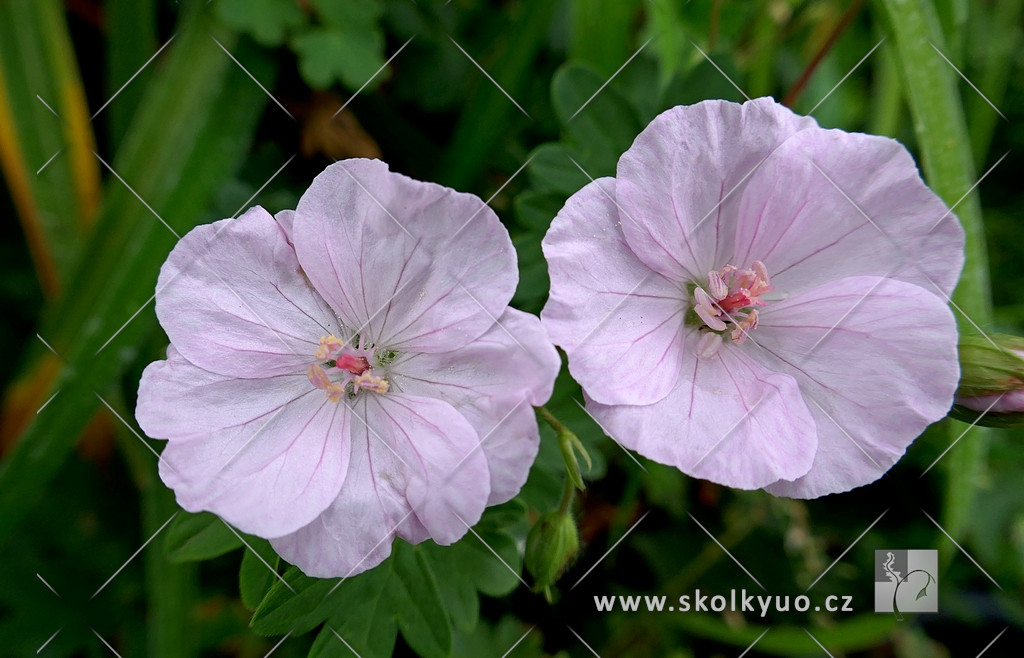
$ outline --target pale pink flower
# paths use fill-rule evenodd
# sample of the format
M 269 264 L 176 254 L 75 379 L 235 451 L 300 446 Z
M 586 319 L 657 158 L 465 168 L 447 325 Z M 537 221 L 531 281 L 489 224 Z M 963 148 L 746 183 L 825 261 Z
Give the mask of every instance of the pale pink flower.
M 302 197 L 295 212 L 279 213 L 279 222 L 258 206 L 236 219 L 198 227 L 179 241 L 161 270 L 156 298 L 156 313 L 171 342 L 167 360 L 153 363 L 143 373 L 136 416 L 148 435 L 169 441 L 161 456 L 160 475 L 187 511 L 210 510 L 243 531 L 268 538 L 280 555 L 312 576 L 343 576 L 375 566 L 388 555 L 395 535 L 415 544 L 429 538 L 446 545 L 462 537 L 487 506 L 506 501 L 518 492 L 537 453 L 539 434 L 532 406 L 545 402 L 551 392 L 560 361 L 537 318 L 507 307 L 518 280 L 514 249 L 499 219 L 477 197 L 391 173 L 380 161 L 347 160 L 328 167 Z
M 624 446 L 697 477 L 744 489 L 764 487 L 773 494 L 809 498 L 842 491 L 876 480 L 895 463 L 926 426 L 947 414 L 958 380 L 955 322 L 946 303 L 963 265 L 964 232 L 942 201 L 925 186 L 908 151 L 892 139 L 825 129 L 766 98 L 740 105 L 716 100 L 672 109 L 655 118 L 618 162 L 616 177 L 594 181 L 568 200 L 543 242 L 553 284 L 541 319 L 553 340 L 568 353 L 570 371 L 585 390 L 588 411 Z

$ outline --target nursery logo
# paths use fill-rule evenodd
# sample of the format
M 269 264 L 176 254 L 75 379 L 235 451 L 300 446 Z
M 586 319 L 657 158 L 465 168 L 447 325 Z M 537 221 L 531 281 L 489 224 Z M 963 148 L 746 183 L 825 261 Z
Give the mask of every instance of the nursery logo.
M 903 621 L 903 612 L 933 613 L 938 611 L 937 550 L 875 550 L 874 586 L 874 609 L 876 613 L 889 612 L 894 613 L 898 621 Z

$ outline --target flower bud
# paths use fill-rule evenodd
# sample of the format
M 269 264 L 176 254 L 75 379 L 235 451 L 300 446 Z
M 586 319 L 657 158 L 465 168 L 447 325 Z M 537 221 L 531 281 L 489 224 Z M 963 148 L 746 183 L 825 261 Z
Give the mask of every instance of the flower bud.
M 1024 338 L 1000 334 L 990 334 L 989 336 L 973 335 L 961 337 L 959 344 L 961 378 L 951 414 L 954 418 L 986 426 L 1005 427 L 1024 425 Z
M 579 536 L 575 521 L 571 514 L 555 511 L 543 515 L 533 527 L 527 538 L 525 556 L 525 566 L 533 577 L 535 590 L 546 589 L 552 585 L 576 559 L 579 549 Z

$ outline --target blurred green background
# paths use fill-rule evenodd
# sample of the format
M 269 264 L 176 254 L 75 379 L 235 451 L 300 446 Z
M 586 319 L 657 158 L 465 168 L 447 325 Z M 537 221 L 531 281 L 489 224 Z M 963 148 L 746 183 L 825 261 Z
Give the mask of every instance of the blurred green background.
M 827 126 L 894 136 L 914 152 L 929 182 L 959 214 L 970 236 L 966 274 L 955 299 L 964 331 L 1024 332 L 1024 195 L 1024 66 L 1022 0 L 675 0 L 181 0 L 0 0 L 0 165 L 3 171 L 0 303 L 4 307 L 0 452 L 0 655 L 128 656 L 407 655 L 442 656 L 715 656 L 1001 656 L 1018 655 L 1024 623 L 1024 434 L 945 421 L 930 428 L 886 478 L 854 492 L 805 502 L 725 489 L 624 453 L 585 415 L 578 387 L 563 373 L 549 409 L 579 435 L 595 460 L 577 510 L 585 548 L 549 603 L 518 580 L 526 531 L 559 500 L 564 468 L 552 431 L 544 427 L 541 454 L 520 497 L 487 513 L 477 529 L 453 548 L 399 546 L 388 564 L 344 583 L 311 581 L 280 564 L 263 540 L 236 534 L 213 517 L 180 513 L 155 474 L 157 443 L 141 436 L 131 414 L 141 369 L 167 347 L 152 306 L 157 271 L 177 238 L 195 225 L 239 214 L 245 207 L 291 208 L 316 173 L 338 158 L 381 157 L 397 171 L 480 195 L 493 207 L 514 237 L 522 276 L 513 305 L 538 313 L 549 286 L 539 242 L 564 199 L 594 177 L 612 174 L 618 157 L 656 113 L 680 103 L 770 95 Z M 759 586 L 772 594 L 851 595 L 855 612 L 740 614 L 594 611 L 594 595 L 679 595 Z M 872 613 L 874 550 L 938 548 L 940 613 L 896 619 Z

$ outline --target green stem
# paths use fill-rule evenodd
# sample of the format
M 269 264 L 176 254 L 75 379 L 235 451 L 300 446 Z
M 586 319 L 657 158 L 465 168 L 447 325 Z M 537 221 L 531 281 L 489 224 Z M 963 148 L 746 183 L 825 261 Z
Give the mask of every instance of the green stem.
M 196 597 L 196 565 L 192 563 L 175 564 L 167 561 L 163 537 L 157 536 L 144 550 L 145 581 L 147 598 L 148 655 L 158 658 L 195 655 L 199 650 L 195 645 L 195 620 L 190 619 L 192 604 Z M 154 535 L 178 509 L 172 493 L 163 484 L 156 473 L 156 462 L 150 452 L 123 425 L 119 424 L 115 433 L 118 445 L 124 455 L 132 477 L 141 495 L 142 534 L 146 539 Z M 122 418 L 131 418 L 122 400 L 107 396 Z
M 974 333 L 977 327 L 992 326 L 991 296 L 984 231 L 978 192 L 968 193 L 976 179 L 963 109 L 957 89 L 957 74 L 935 49 L 945 52 L 945 43 L 933 3 L 926 0 L 879 0 L 880 7 L 889 20 L 902 69 L 904 86 L 913 119 L 924 170 L 930 185 L 948 205 L 954 206 L 966 233 L 966 260 L 962 277 L 952 299 L 958 310 L 957 319 L 961 334 Z M 976 426 L 942 461 L 947 473 L 943 527 L 955 538 L 965 533 L 977 490 L 983 477 L 990 431 Z M 948 442 L 954 442 L 967 427 L 956 421 L 948 421 Z
M 572 504 L 575 498 L 576 487 L 572 479 L 567 473 L 564 479 L 562 496 L 558 508 L 558 512 L 561 514 L 567 514 L 571 512 Z
M 536 414 L 546 422 L 560 435 L 564 432 L 568 431 L 566 427 L 544 406 L 535 407 Z

